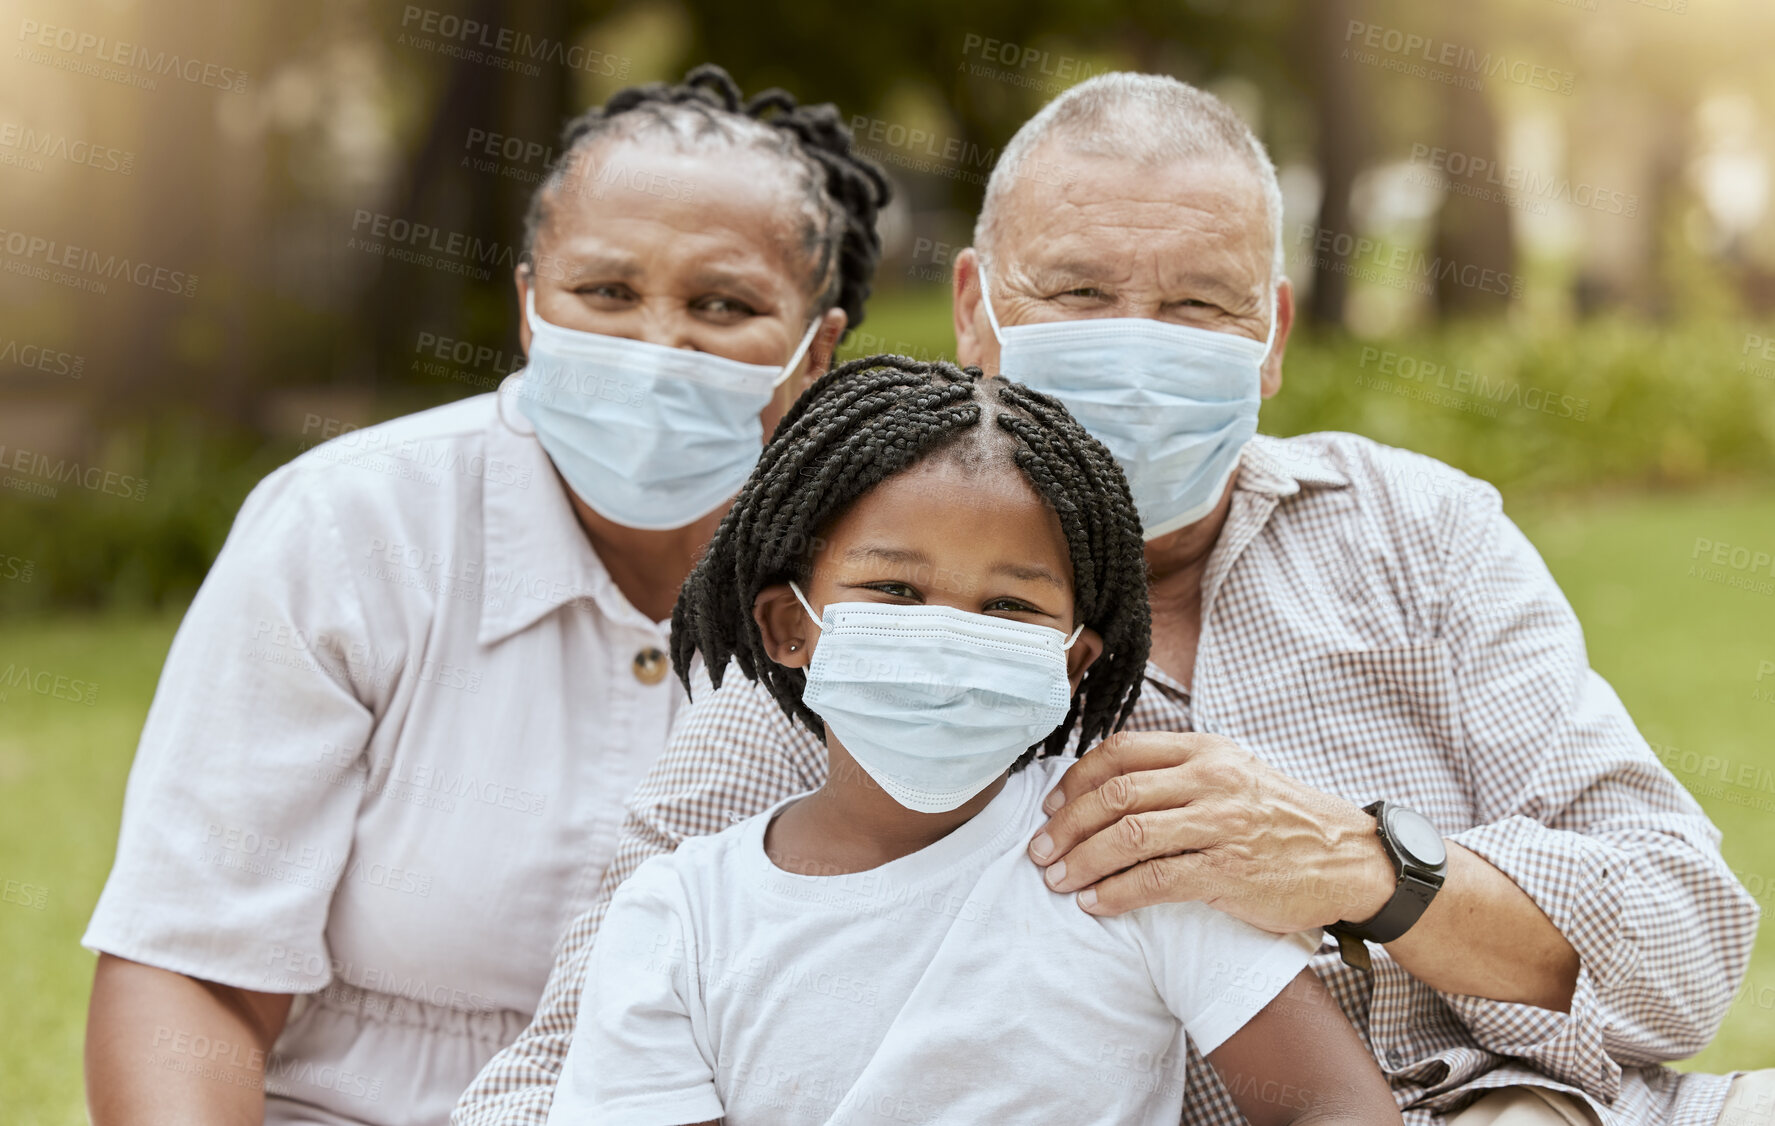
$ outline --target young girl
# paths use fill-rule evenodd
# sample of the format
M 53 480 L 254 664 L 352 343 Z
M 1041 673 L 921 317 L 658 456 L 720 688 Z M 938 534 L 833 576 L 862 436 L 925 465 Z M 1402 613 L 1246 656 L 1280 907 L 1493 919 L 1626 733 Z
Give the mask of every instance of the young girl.
M 1399 1123 L 1386 1080 L 1306 964 L 1320 936 L 1267 934 L 1195 902 L 1096 918 L 1047 888 L 1024 843 L 1045 818 L 1039 804 L 1069 764 L 1068 743 L 1086 748 L 1121 725 L 1137 695 L 1150 642 L 1140 523 L 1115 461 L 1055 400 L 974 370 L 889 356 L 854 361 L 824 376 L 789 412 L 681 594 L 672 623 L 673 659 L 688 688 L 694 653 L 718 686 L 731 659 L 827 742 L 831 775 L 820 789 L 644 864 L 616 894 L 600 934 L 550 1123 L 651 1126 L 846 1123 L 1178 1123 L 1183 1103 L 1186 1034 L 1208 1058 L 1251 1123 Z

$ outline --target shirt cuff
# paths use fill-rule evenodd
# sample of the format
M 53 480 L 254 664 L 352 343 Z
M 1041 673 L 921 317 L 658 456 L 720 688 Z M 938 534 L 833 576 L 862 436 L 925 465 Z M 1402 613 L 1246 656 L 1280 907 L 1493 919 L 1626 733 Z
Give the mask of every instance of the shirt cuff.
M 239 932 L 218 930 L 205 934 L 178 921 L 111 905 L 103 896 L 80 941 L 83 948 L 196 979 L 245 990 L 277 994 L 319 993 L 333 982 L 332 959 L 323 942 L 274 936 L 250 939 Z
M 1203 1057 L 1210 1055 L 1274 1001 L 1311 962 L 1312 957 L 1323 941 L 1322 931 L 1316 930 L 1270 937 L 1270 945 L 1259 960 L 1240 971 L 1239 977 L 1251 985 L 1219 989 L 1212 1003 L 1185 1023 L 1189 1038 Z
M 1496 1054 L 1524 1060 L 1551 1078 L 1579 1088 L 1605 1104 L 1613 1101 L 1619 1093 L 1623 1069 L 1607 1052 L 1608 1011 L 1600 991 L 1630 978 L 1639 966 L 1641 951 L 1625 924 L 1626 904 L 1609 874 L 1619 861 L 1607 845 L 1578 833 L 1555 830 L 1524 816 L 1514 816 L 1449 836 L 1503 872 L 1534 901 L 1577 952 L 1580 968 L 1568 1012 L 1559 1012 L 1530 1005 L 1448 993 L 1441 994 L 1481 1047 Z
M 1623 1070 L 1606 1051 L 1602 1034 L 1602 1007 L 1588 970 L 1581 964 L 1569 1014 L 1529 1005 L 1447 993 L 1440 994 L 1482 1048 L 1495 1054 L 1522 1060 L 1550 1078 L 1578 1089 L 1605 1104 L 1612 1103 L 1620 1093 Z

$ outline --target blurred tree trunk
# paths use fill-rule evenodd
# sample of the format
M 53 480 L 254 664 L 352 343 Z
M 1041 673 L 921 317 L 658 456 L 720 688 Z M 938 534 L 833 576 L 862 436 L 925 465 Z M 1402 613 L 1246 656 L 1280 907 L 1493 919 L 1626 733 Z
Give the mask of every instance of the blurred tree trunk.
M 515 74 L 507 75 L 497 118 L 501 132 L 533 141 L 558 154 L 560 134 L 566 121 L 586 108 L 573 102 L 577 92 L 568 67 L 543 65 L 542 74 L 532 77 Z M 518 249 L 522 247 L 525 212 L 539 183 L 524 177 L 476 175 L 489 190 L 474 194 L 473 230 Z M 520 353 L 518 326 L 524 313 L 517 303 L 511 271 L 501 263 L 486 286 L 489 299 L 475 307 L 472 324 L 465 326 L 465 338 L 497 340 L 502 353 L 515 356 Z M 569 5 L 556 0 L 509 0 L 506 10 L 515 27 L 554 42 L 568 43 L 575 30 Z M 542 162 L 524 165 L 524 171 L 540 174 L 546 170 Z M 476 372 L 492 378 L 494 372 Z
M 513 76 L 508 79 L 501 117 L 506 134 L 523 137 L 556 151 L 560 134 L 567 119 L 578 114 L 585 107 L 572 104 L 573 94 L 566 66 L 545 66 L 541 75 L 535 77 Z M 521 243 L 524 214 L 536 185 L 516 178 L 499 177 L 495 191 L 483 198 L 491 210 L 479 219 L 493 225 L 503 239 Z M 508 12 L 517 27 L 556 42 L 567 42 L 574 30 L 569 13 L 569 6 L 556 0 L 510 0 Z
M 486 65 L 446 59 L 436 64 L 447 69 L 438 107 L 403 183 L 393 192 L 392 218 L 427 224 L 445 234 L 460 232 L 472 238 L 509 244 L 513 233 L 497 229 L 490 200 L 499 185 L 495 175 L 464 170 L 460 163 L 469 129 L 497 127 L 499 81 L 540 81 Z M 374 340 L 376 362 L 371 373 L 371 391 L 383 390 L 386 382 L 402 383 L 412 362 L 415 332 L 426 331 L 457 337 L 465 335 L 462 319 L 469 281 L 461 274 L 377 257 L 376 275 L 363 309 L 365 338 Z M 463 18 L 496 29 L 510 26 L 507 0 L 473 0 Z
M 1644 91 L 1631 87 L 1626 68 L 1620 74 L 1604 74 L 1574 113 L 1571 178 L 1616 194 L 1621 208 L 1580 208 L 1579 264 L 1573 285 L 1573 305 L 1579 316 L 1589 317 L 1605 309 L 1622 308 L 1644 316 L 1660 316 L 1669 306 L 1661 266 L 1664 256 L 1663 236 L 1672 210 L 1686 198 L 1681 182 L 1684 153 L 1683 114 L 1658 103 Z
M 105 253 L 197 276 L 195 297 L 166 292 L 113 280 L 104 295 L 80 295 L 82 307 L 102 312 L 103 328 L 93 339 L 100 343 L 92 367 L 101 374 L 96 416 L 103 422 L 149 415 L 170 403 L 207 405 L 226 417 L 237 417 L 235 398 L 219 385 L 213 356 L 179 354 L 173 328 L 187 326 L 238 299 L 213 269 L 220 261 L 210 209 L 221 156 L 215 133 L 214 90 L 162 78 L 162 87 L 149 94 L 131 90 L 88 89 L 79 96 L 96 103 L 126 104 L 135 122 L 128 132 L 139 155 L 138 172 L 128 179 L 110 178 L 96 188 L 111 199 L 86 212 L 81 224 L 70 229 L 70 242 L 85 242 L 88 234 L 103 228 Z M 194 57 L 221 58 L 228 49 L 228 37 L 218 34 L 214 23 L 195 13 L 173 23 Z M 144 38 L 155 21 L 144 12 L 138 17 Z
M 1440 318 L 1499 314 L 1508 306 L 1516 275 L 1516 258 L 1511 210 L 1502 202 L 1448 191 L 1437 214 L 1432 253 L 1439 267 L 1435 285 L 1435 306 Z M 1470 90 L 1450 83 L 1444 86 L 1443 148 L 1465 156 L 1468 167 L 1501 168 L 1498 119 L 1485 89 Z M 1471 8 L 1457 6 L 1447 11 L 1448 40 L 1458 44 L 1484 43 L 1485 31 L 1472 16 Z
M 1672 220 L 1693 197 L 1684 180 L 1693 135 L 1684 126 L 1691 116 L 1678 106 L 1666 100 L 1649 115 L 1649 166 L 1646 210 L 1639 222 L 1645 229 L 1648 252 L 1639 290 L 1624 303 L 1655 319 L 1669 319 L 1675 312 L 1675 303 L 1670 288 L 1672 239 L 1680 238 L 1680 222 Z
M 190 209 L 211 214 L 209 258 L 220 266 L 225 277 L 214 279 L 228 286 L 219 315 L 218 367 L 210 398 L 216 408 L 239 423 L 253 419 L 277 368 L 266 354 L 264 329 L 255 324 L 254 313 L 265 306 L 271 288 L 271 236 L 277 218 L 269 203 L 267 177 L 269 146 L 263 133 L 243 135 L 217 126 L 220 113 L 209 115 L 215 134 L 204 148 L 216 164 L 203 181 L 216 187 L 208 207 Z M 229 20 L 228 39 L 236 51 L 252 55 L 239 61 L 263 82 L 272 70 L 269 45 L 296 41 L 299 16 L 284 9 L 246 7 Z M 230 104 L 218 111 L 237 111 Z
M 1309 48 L 1316 88 L 1314 103 L 1317 138 L 1316 148 L 1321 194 L 1317 223 L 1319 230 L 1355 235 L 1351 205 L 1352 186 L 1364 162 L 1367 135 L 1356 64 L 1343 57 L 1346 26 L 1358 15 L 1359 0 L 1320 0 L 1309 5 L 1311 26 Z M 1301 249 L 1312 264 L 1312 290 L 1304 312 L 1311 323 L 1331 326 L 1342 325 L 1348 292 L 1348 276 L 1336 268 L 1342 263 L 1332 255 L 1318 256 L 1309 237 Z M 1284 241 L 1293 242 L 1292 234 L 1284 232 Z
M 1441 318 L 1501 313 L 1508 305 L 1517 274 L 1512 213 L 1504 203 L 1448 191 L 1437 214 L 1432 254 L 1439 266 L 1435 289 L 1436 310 Z M 1445 98 L 1447 112 L 1442 143 L 1449 151 L 1463 153 L 1474 166 L 1503 168 L 1498 143 L 1496 117 L 1484 92 L 1461 90 L 1449 85 Z M 1479 272 L 1491 270 L 1496 281 Z

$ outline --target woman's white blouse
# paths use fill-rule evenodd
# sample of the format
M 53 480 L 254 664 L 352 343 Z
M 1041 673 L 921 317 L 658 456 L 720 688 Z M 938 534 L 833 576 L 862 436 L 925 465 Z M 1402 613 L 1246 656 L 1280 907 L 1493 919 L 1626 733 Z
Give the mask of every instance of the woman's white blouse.
M 173 641 L 130 776 L 115 864 L 83 941 L 90 949 L 245 989 L 301 994 L 267 1067 L 268 1122 L 441 1123 L 480 1066 L 525 1026 L 545 984 L 557 936 L 592 900 L 623 821 L 623 800 L 659 754 L 684 693 L 668 669 L 666 625 L 648 620 L 619 593 L 578 524 L 561 481 L 515 406 L 510 380 L 502 419 L 493 394 L 340 435 L 271 474 L 251 494 Z M 149 1046 L 160 1066 L 240 1082 L 246 1048 L 223 1050 L 170 1027 Z

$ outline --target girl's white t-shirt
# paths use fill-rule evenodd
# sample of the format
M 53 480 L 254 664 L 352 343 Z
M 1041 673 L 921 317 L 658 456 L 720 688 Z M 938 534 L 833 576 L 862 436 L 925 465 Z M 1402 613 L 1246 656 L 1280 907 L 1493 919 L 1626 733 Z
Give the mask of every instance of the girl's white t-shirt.
M 1305 967 L 1322 940 L 1320 934 L 1271 935 L 1197 902 L 1165 904 L 1107 919 L 1086 914 L 1069 895 L 1052 893 L 1024 847 L 1046 818 L 1039 803 L 1074 759 L 1048 758 L 1018 772 L 976 817 L 930 847 L 866 872 L 828 877 L 795 875 L 777 867 L 763 851 L 764 830 L 783 805 L 646 862 L 616 893 L 594 949 L 572 1044 L 549 1115 L 550 1125 L 665 1126 L 721 1119 L 728 1126 L 759 1124 L 1059 1122 L 1176 1125 L 1183 1105 L 1186 1033 L 1201 1053 L 1209 1054 L 1269 1003 Z

